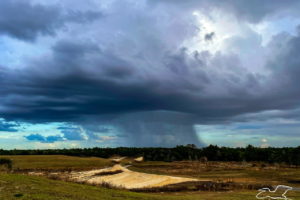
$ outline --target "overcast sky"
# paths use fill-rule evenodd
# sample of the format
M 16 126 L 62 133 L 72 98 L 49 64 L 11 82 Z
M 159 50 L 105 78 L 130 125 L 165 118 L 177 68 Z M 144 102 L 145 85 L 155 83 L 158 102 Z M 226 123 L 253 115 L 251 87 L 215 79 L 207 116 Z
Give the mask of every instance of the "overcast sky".
M 52 148 L 126 146 L 172 146 L 191 143 L 201 146 L 212 144 L 235 147 L 250 144 L 263 147 L 272 146 L 300 146 L 300 0 L 294 0 L 141 0 L 51 0 L 0 0 L 0 148 Z

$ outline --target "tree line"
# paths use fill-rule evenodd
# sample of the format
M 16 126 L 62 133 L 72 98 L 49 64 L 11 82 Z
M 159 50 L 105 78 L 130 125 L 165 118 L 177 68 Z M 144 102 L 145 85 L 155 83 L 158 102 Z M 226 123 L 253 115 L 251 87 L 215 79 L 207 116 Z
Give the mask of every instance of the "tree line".
M 272 163 L 284 163 L 294 165 L 300 165 L 300 147 L 293 147 L 273 148 L 275 147 L 263 148 L 256 147 L 249 145 L 244 148 L 238 148 L 220 147 L 212 145 L 202 148 L 198 148 L 194 145 L 191 144 L 183 146 L 183 145 L 172 148 L 145 148 L 129 147 L 107 148 L 85 148 L 63 149 L 50 149 L 28 150 L 21 150 L 17 149 L 11 150 L 6 150 L 0 149 L 0 155 L 57 155 L 80 156 L 92 156 L 104 158 L 108 158 L 117 155 L 131 157 L 143 156 L 146 161 L 165 161 L 169 162 L 173 161 L 194 160 L 224 161 L 260 161 Z

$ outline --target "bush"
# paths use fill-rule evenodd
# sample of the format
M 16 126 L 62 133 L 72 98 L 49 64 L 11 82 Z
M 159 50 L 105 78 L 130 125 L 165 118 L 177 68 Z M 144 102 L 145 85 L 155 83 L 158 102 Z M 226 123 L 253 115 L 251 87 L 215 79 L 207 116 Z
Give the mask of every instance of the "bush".
M 13 165 L 13 163 L 11 159 L 4 158 L 0 158 L 0 165 L 3 165 L 7 167 L 7 169 L 11 170 Z

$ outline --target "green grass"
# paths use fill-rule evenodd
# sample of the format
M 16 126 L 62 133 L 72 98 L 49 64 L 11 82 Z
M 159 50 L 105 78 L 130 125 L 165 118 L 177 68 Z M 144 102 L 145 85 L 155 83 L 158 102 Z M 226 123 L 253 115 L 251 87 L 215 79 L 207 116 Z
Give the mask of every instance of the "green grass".
M 23 155 L 21 156 L 0 156 L 0 158 L 10 158 L 13 162 L 13 169 L 16 170 L 70 170 L 68 169 L 75 170 L 85 170 L 97 168 L 103 168 L 112 165 L 110 160 L 101 158 L 93 157 L 77 157 L 73 156 L 53 155 L 46 155 L 48 156 L 40 155 Z
M 255 197 L 256 191 L 242 191 L 237 193 L 231 192 L 206 192 L 171 194 L 149 194 L 137 193 L 119 190 L 107 189 L 95 186 L 91 186 L 80 184 L 58 181 L 52 180 L 42 177 L 29 176 L 16 174 L 0 174 L 0 186 L 1 190 L 0 195 L 0 199 L 11 200 L 21 199 L 24 200 L 211 200 L 253 200 Z
M 255 199 L 256 191 L 252 190 L 244 191 L 218 192 L 199 192 L 163 193 L 152 194 L 148 193 L 136 193 L 123 190 L 118 190 L 102 188 L 98 186 L 92 186 L 55 180 L 51 180 L 44 177 L 40 177 L 17 174 L 12 174 L 0 173 L 0 199 L 11 200 L 15 199 L 30 200 L 97 200 L 176 200 L 251 200 Z M 152 173 L 202 178 L 248 178 L 256 180 L 258 182 L 264 181 L 268 183 L 275 181 L 281 184 L 285 184 L 297 187 L 300 187 L 300 184 L 291 184 L 286 181 L 291 180 L 300 180 L 300 169 L 257 170 L 244 169 L 242 170 L 220 167 L 205 169 L 199 169 L 193 166 L 198 166 L 197 163 L 182 162 L 177 163 L 155 162 L 146 162 L 142 163 L 133 163 L 132 169 L 145 172 Z M 9 158 L 13 160 L 14 164 L 14 169 L 34 171 L 41 170 L 86 170 L 96 168 L 101 168 L 112 165 L 111 160 L 93 157 L 76 157 L 68 156 L 54 155 L 52 156 L 0 156 L 0 158 Z M 300 192 L 289 192 L 288 197 L 295 200 L 300 199 Z M 125 160 L 126 164 L 129 160 Z

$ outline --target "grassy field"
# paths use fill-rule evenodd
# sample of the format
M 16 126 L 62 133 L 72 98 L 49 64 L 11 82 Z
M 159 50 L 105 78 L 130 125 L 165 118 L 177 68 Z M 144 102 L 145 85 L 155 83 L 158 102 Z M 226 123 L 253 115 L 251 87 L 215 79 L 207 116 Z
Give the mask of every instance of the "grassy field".
M 282 166 L 276 165 L 271 165 L 264 163 L 248 163 L 226 162 L 212 162 L 204 163 L 189 161 L 184 162 L 174 162 L 170 163 L 166 162 L 153 162 L 135 163 L 131 168 L 132 170 L 149 173 L 169 175 L 180 176 L 203 179 L 220 180 L 227 180 L 236 182 L 261 183 L 271 184 L 275 185 L 282 184 L 290 185 L 296 187 L 300 187 L 300 168 L 293 168 L 283 165 Z
M 93 157 L 76 157 L 72 156 L 54 155 L 49 155 L 45 156 L 41 155 L 26 155 L 22 156 L 0 156 L 0 158 L 10 158 L 13 162 L 13 169 L 18 171 L 27 170 L 82 170 L 86 170 L 98 168 L 102 168 L 113 165 L 110 160 L 101 158 Z
M 250 200 L 254 199 L 257 191 L 253 190 L 237 190 L 225 192 L 191 192 L 169 193 L 136 193 L 123 190 L 108 189 L 97 186 L 92 186 L 55 180 L 51 180 L 44 177 L 30 176 L 17 173 L 23 171 L 35 171 L 45 170 L 53 171 L 76 170 L 86 170 L 98 168 L 102 168 L 114 165 L 110 160 L 92 157 L 84 158 L 85 157 L 55 156 L 1 156 L 0 158 L 9 158 L 13 160 L 14 164 L 13 168 L 17 174 L 6 173 L 4 172 L 0 173 L 0 199 L 11 200 L 11 199 L 40 200 L 49 199 L 54 200 L 58 199 L 63 200 L 95 200 L 99 199 L 104 200 L 115 200 L 122 199 L 129 200 L 133 199 L 140 200 L 221 200 Z M 300 168 L 291 168 L 284 166 L 279 166 L 267 165 L 263 163 L 238 163 L 212 162 L 204 163 L 203 162 L 174 162 L 170 163 L 164 162 L 154 162 L 132 163 L 131 170 L 140 171 L 149 173 L 170 175 L 218 180 L 231 180 L 239 182 L 250 182 L 259 183 L 264 182 L 270 184 L 284 184 L 296 187 L 300 187 Z M 300 199 L 300 192 L 289 192 L 288 197 L 292 199 Z M 131 163 L 130 159 L 125 159 L 123 165 Z
M 29 176 L 16 174 L 0 174 L 0 186 L 1 190 L 0 195 L 0 199 L 11 200 L 17 199 L 30 200 L 102 200 L 203 200 L 207 199 L 222 200 L 237 200 L 241 199 L 246 200 L 254 199 L 255 191 L 242 191 L 238 193 L 226 192 L 202 192 L 192 193 L 170 194 L 150 194 L 136 193 L 119 190 L 107 189 L 95 186 L 91 186 L 80 184 L 52 180 L 42 177 Z

